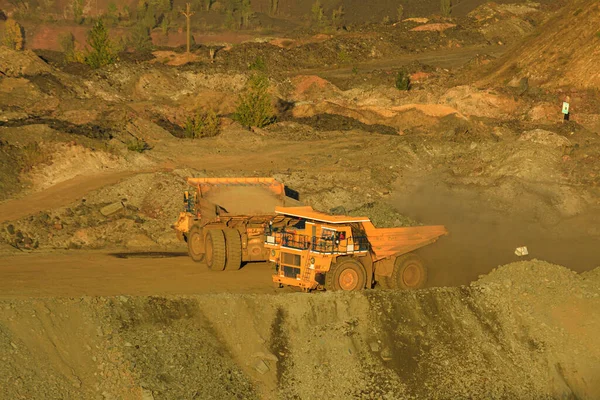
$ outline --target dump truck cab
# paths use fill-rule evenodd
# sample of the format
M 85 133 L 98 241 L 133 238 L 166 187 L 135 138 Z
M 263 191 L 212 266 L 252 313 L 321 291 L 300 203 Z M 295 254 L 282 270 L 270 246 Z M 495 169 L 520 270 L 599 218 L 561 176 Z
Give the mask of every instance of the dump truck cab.
M 276 215 L 299 219 L 296 223 L 281 229 L 270 224 L 266 234 L 265 249 L 269 250 L 269 260 L 276 266 L 272 281 L 279 285 L 297 286 L 305 290 L 323 289 L 352 291 L 372 287 L 375 280 L 386 288 L 414 289 L 423 287 L 426 283 L 427 273 L 425 266 L 413 251 L 435 241 L 439 237 L 447 233 L 443 226 L 394 228 L 377 229 L 367 217 L 359 217 L 332 215 L 318 212 L 309 207 L 276 207 Z

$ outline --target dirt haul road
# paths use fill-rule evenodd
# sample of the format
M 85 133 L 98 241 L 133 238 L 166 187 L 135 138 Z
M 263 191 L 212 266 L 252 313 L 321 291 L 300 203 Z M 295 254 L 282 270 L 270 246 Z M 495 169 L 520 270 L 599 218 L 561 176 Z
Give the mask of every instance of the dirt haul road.
M 72 251 L 68 253 L 37 253 L 3 257 L 0 263 L 0 298 L 59 297 L 132 295 L 180 295 L 221 292 L 240 293 L 276 293 L 269 283 L 272 269 L 268 263 L 252 263 L 238 271 L 216 272 L 209 270 L 204 263 L 195 263 L 184 253 L 143 253 L 122 258 L 124 253 L 114 253 L 83 251 Z

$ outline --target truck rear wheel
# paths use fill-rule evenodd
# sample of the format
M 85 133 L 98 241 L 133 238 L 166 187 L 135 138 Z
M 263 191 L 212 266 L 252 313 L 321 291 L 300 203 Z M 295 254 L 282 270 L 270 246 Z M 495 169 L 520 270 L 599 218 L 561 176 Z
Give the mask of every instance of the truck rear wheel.
M 377 275 L 375 275 L 375 280 L 379 286 L 383 289 L 390 289 L 390 286 L 388 280 L 391 279 L 385 276 Z
M 225 270 L 238 270 L 241 268 L 242 254 L 241 236 L 237 229 L 228 228 L 223 230 L 224 232 L 226 244 L 226 259 Z
M 221 271 L 225 268 L 226 258 L 226 249 L 225 236 L 222 230 L 218 229 L 209 229 L 206 238 L 206 243 L 205 245 L 206 249 L 205 256 L 208 267 L 212 270 Z
M 427 270 L 420 257 L 413 253 L 409 253 L 399 257 L 395 260 L 393 272 L 391 277 L 387 278 L 387 282 L 392 289 L 399 289 L 410 290 L 423 288 L 427 281 Z
M 355 291 L 364 289 L 366 282 L 366 273 L 364 267 L 358 260 L 351 258 L 346 258 L 333 264 L 325 277 L 325 286 L 326 290 L 337 291 Z
M 192 260 L 199 262 L 203 261 L 205 257 L 205 252 L 204 239 L 203 232 L 201 227 L 197 225 L 193 225 L 189 231 L 187 235 L 188 253 Z

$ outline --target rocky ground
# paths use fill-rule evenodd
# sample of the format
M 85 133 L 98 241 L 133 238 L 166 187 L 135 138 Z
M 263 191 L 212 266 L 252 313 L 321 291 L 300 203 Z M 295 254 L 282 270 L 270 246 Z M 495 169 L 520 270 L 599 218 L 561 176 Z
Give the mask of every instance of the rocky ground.
M 104 297 L 60 299 L 2 300 L 0 306 L 1 383 L 7 399 L 45 398 L 136 399 L 227 398 L 288 398 L 309 399 L 324 396 L 338 399 L 404 398 L 408 399 L 503 398 L 544 399 L 597 397 L 600 356 L 596 333 L 600 326 L 597 310 L 600 306 L 598 269 L 580 275 L 558 266 L 534 260 L 502 266 L 469 286 L 413 292 L 372 291 L 354 294 L 208 295 L 184 297 Z
M 239 42 L 221 49 L 211 64 L 206 46 L 196 45 L 189 63 L 177 49 L 162 49 L 145 58 L 124 53 L 118 63 L 98 70 L 63 62 L 63 55 L 50 48 L 16 52 L 0 46 L 0 255 L 15 264 L 0 266 L 3 279 L 18 287 L 0 300 L 0 386 L 6 399 L 54 398 L 127 399 L 259 398 L 454 399 L 458 398 L 593 399 L 600 397 L 598 340 L 600 213 L 600 90 L 592 66 L 599 62 L 597 53 L 585 47 L 595 38 L 596 3 L 582 0 L 562 6 L 551 3 L 457 4 L 457 17 L 352 26 L 320 36 L 309 30 Z M 185 249 L 172 232 L 188 177 L 273 176 L 300 194 L 300 200 L 320 210 L 370 216 L 378 227 L 444 223 L 451 234 L 420 253 L 428 264 L 431 288 L 418 292 L 302 293 L 258 289 L 266 266 L 229 275 L 192 274 L 197 266 L 152 260 L 120 264 L 105 253 L 176 256 Z M 257 69 L 267 74 L 277 122 L 266 127 L 246 129 L 232 119 L 238 96 Z M 222 125 L 219 136 L 199 139 L 184 138 L 184 124 L 199 109 L 214 109 Z M 179 291 L 165 285 L 156 296 L 145 296 L 156 277 L 182 283 Z M 400 69 L 411 74 L 411 91 L 397 90 L 394 82 Z M 558 37 L 568 55 L 546 54 L 547 40 Z M 570 96 L 571 121 L 562 121 L 561 104 Z M 559 81 L 548 78 L 555 72 L 568 70 L 570 56 L 575 68 Z M 530 256 L 517 261 L 514 249 L 528 245 Z M 202 295 L 180 296 L 202 286 Z M 135 293 L 144 295 L 107 297 L 114 293 Z M 582 41 L 571 49 L 564 41 Z M 197 287 L 192 280 L 208 280 Z

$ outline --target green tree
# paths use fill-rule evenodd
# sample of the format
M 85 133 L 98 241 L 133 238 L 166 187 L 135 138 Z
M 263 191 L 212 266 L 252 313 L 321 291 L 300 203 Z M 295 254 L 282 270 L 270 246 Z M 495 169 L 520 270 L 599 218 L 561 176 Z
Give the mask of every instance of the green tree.
M 250 0 L 242 0 L 240 1 L 239 10 L 241 18 L 241 25 L 244 27 L 249 27 L 249 21 L 253 14 L 253 13 L 251 5 Z
M 116 49 L 114 44 L 110 39 L 108 32 L 102 20 L 98 19 L 95 23 L 92 29 L 88 32 L 87 43 L 89 47 L 84 61 L 93 68 L 99 68 L 114 63 L 117 58 Z
M 404 7 L 401 5 L 399 5 L 397 9 L 397 20 L 398 22 L 402 21 L 404 14 Z
M 24 46 L 24 35 L 22 26 L 12 18 L 6 21 L 4 31 L 3 44 L 8 47 L 14 50 L 22 50 Z
M 132 29 L 131 33 L 128 39 L 127 44 L 132 47 L 138 52 L 143 53 L 147 53 L 151 52 L 154 48 L 151 35 L 151 30 L 147 26 L 138 21 Z
M 276 120 L 272 104 L 271 97 L 268 91 L 269 85 L 268 77 L 260 73 L 255 73 L 247 82 L 244 92 L 239 96 L 237 106 L 233 118 L 245 127 L 263 127 L 272 123 Z

